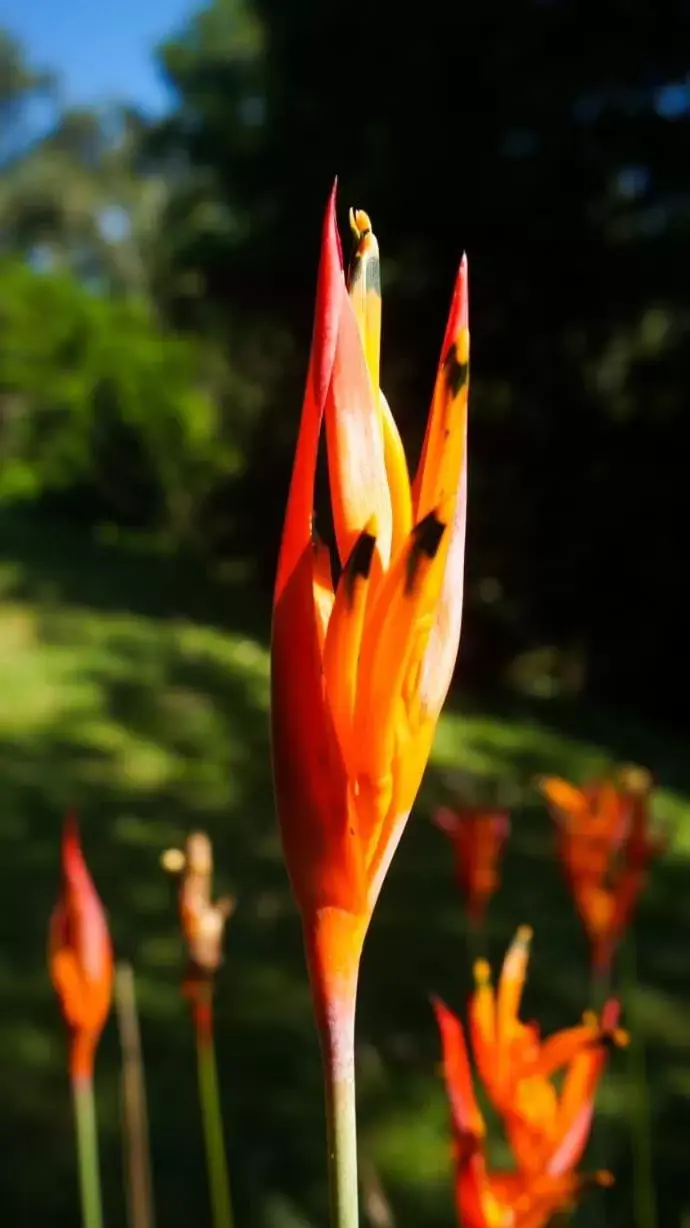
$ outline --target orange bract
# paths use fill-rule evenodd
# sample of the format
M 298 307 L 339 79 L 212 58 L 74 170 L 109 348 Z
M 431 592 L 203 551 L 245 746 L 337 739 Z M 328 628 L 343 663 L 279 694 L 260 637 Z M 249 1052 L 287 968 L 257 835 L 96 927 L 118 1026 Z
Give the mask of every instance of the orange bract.
M 542 1042 L 536 1024 L 524 1025 L 517 1017 L 526 968 L 529 933 L 524 927 L 507 953 L 496 994 L 490 985 L 488 965 L 480 961 L 477 967 L 477 987 L 469 1009 L 473 1053 L 485 1090 L 501 1117 L 518 1168 L 513 1172 L 490 1172 L 485 1155 L 485 1125 L 477 1103 L 463 1027 L 454 1014 L 438 999 L 434 1004 L 443 1044 L 444 1070 L 454 1130 L 458 1214 L 463 1228 L 543 1228 L 556 1212 L 572 1204 L 586 1181 L 609 1181 L 608 1175 L 583 1176 L 574 1171 L 583 1153 L 591 1125 L 595 1093 L 610 1041 L 622 1043 L 626 1037 L 616 1029 L 618 1006 L 612 1001 L 606 1005 L 600 1023 L 590 1015 L 577 1027 L 558 1032 Z M 559 1093 L 553 1080 L 556 1074 L 563 1074 Z
M 456 880 L 466 900 L 469 915 L 476 923 L 482 920 L 488 902 L 498 886 L 499 862 L 503 846 L 510 829 L 509 816 L 503 812 L 495 812 L 479 807 L 464 807 L 453 810 L 442 806 L 433 815 L 434 824 L 448 835 L 453 845 Z
M 578 788 L 559 778 L 545 778 L 538 783 L 558 828 L 558 850 L 575 903 L 591 942 L 594 967 L 599 971 L 607 970 L 617 946 L 631 919 L 650 862 L 667 844 L 666 832 L 652 832 L 650 811 L 651 777 L 641 769 L 620 769 L 617 780 L 594 780 Z
M 345 947 L 363 938 L 378 892 L 419 786 L 456 659 L 461 621 L 466 497 L 466 433 L 469 347 L 466 263 L 461 264 L 442 349 L 423 453 L 413 486 L 392 414 L 379 387 L 381 298 L 378 247 L 367 215 L 360 210 L 350 215 L 356 247 L 347 282 L 343 270 L 332 194 L 325 217 L 311 357 L 276 579 L 272 640 L 272 749 L 276 795 L 286 859 L 296 897 L 306 922 L 315 923 L 330 909 L 359 919 L 345 924 Z M 322 422 L 326 435 L 331 503 L 341 575 L 333 586 L 330 553 L 313 532 L 314 483 Z M 337 928 L 331 914 L 328 931 Z
M 71 1037 L 70 1069 L 73 1077 L 91 1077 L 95 1049 L 110 1008 L 113 982 L 112 950 L 104 911 L 83 857 L 75 817 L 69 814 L 65 821 L 62 843 L 62 885 L 59 899 L 50 919 L 49 932 L 49 969 Z

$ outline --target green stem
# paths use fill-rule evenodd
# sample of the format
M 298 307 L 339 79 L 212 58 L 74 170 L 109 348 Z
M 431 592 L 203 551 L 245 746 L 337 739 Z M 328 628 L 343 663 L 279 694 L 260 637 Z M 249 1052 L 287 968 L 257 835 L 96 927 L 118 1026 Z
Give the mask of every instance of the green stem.
M 357 1137 L 354 1044 L 355 998 L 353 993 L 350 1008 L 336 1011 L 325 1019 L 320 1027 L 324 1071 L 330 1198 L 331 1228 L 358 1228 L 359 1217 L 358 1207 Z
M 630 932 L 626 946 L 626 992 L 624 996 L 630 1025 L 629 1064 L 633 1106 L 631 1121 L 633 1160 L 634 1215 L 637 1228 L 657 1228 L 657 1209 L 652 1146 L 651 1113 L 646 1067 L 645 1045 L 642 1022 L 637 1007 L 637 985 L 635 937 Z
M 228 1170 L 225 1149 L 214 1040 L 211 1027 L 196 1026 L 196 1032 L 199 1097 L 203 1123 L 212 1218 L 214 1228 L 232 1228 L 233 1220 Z
M 72 1078 L 72 1088 L 75 1118 L 83 1228 L 101 1228 L 103 1224 L 96 1121 L 92 1076 L 79 1075 Z

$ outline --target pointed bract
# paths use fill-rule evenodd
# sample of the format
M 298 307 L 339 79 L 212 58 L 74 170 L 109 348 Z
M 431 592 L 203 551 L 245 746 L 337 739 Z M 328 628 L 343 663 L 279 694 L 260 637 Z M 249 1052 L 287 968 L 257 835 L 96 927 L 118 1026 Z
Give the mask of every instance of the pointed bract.
M 325 909 L 351 913 L 368 923 L 380 886 L 421 781 L 440 708 L 452 674 L 459 635 L 465 498 L 468 336 L 466 261 L 462 266 L 455 289 L 433 399 L 417 497 L 413 500 L 404 454 L 392 413 L 378 385 L 381 311 L 379 251 L 368 216 L 360 209 L 350 215 L 356 253 L 346 282 L 336 227 L 334 190 L 328 204 L 323 229 L 312 350 L 277 571 L 272 632 L 272 753 L 277 803 L 288 870 L 305 923 L 311 925 Z M 322 429 L 325 433 L 336 545 L 342 569 L 335 593 L 327 549 L 313 536 L 313 507 L 318 450 Z
M 62 883 L 59 898 L 51 916 L 49 925 L 48 956 L 50 974 L 61 1005 L 63 1016 L 71 1034 L 70 1067 L 73 1076 L 87 1078 L 92 1074 L 94 1052 L 111 1006 L 113 977 L 112 949 L 105 914 L 83 856 L 75 817 L 70 812 L 65 819 L 61 850 Z

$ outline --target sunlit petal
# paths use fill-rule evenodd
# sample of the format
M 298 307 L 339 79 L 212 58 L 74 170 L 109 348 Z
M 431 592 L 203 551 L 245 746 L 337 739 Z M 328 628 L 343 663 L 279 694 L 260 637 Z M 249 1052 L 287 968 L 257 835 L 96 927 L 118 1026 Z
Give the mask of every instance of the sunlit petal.
M 331 381 L 326 400 L 325 415 L 328 463 L 331 501 L 338 552 L 342 563 L 349 557 L 356 540 L 373 515 L 379 527 L 377 546 L 384 568 L 389 564 L 392 538 L 391 499 L 387 483 L 381 417 L 377 403 L 378 397 L 371 383 L 360 336 L 352 305 L 344 293 Z

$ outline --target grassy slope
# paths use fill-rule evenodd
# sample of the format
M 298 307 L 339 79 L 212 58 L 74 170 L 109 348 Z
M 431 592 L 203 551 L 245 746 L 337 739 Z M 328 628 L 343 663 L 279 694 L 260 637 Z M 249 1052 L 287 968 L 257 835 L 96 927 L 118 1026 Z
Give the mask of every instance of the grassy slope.
M 159 852 L 197 823 L 207 827 L 216 843 L 219 889 L 233 889 L 241 901 L 229 933 L 228 958 L 219 993 L 219 1052 L 239 1222 L 283 1226 L 324 1220 L 324 1176 L 319 1069 L 296 921 L 281 861 L 271 798 L 267 735 L 268 668 L 264 613 L 254 625 L 244 594 L 213 592 L 166 560 L 121 555 L 114 547 L 96 547 L 44 525 L 32 529 L 0 522 L 0 1194 L 8 1224 L 72 1226 L 77 1216 L 70 1113 L 60 1027 L 45 970 L 45 930 L 56 888 L 58 829 L 67 804 L 79 809 L 87 854 L 110 914 L 117 947 L 137 968 L 148 1079 L 159 1224 L 166 1228 L 208 1223 L 188 1023 L 177 990 L 180 961 L 172 888 L 158 867 Z M 426 996 L 434 988 L 458 1006 L 467 984 L 467 955 L 462 914 L 451 880 L 448 846 L 427 820 L 430 807 L 453 787 L 481 797 L 495 784 L 516 803 L 503 886 L 491 911 L 489 943 L 495 959 L 516 924 L 529 919 L 537 928 L 526 1008 L 547 1026 L 574 1021 L 586 1003 L 586 952 L 552 857 L 548 821 L 529 793 L 528 782 L 536 771 L 554 770 L 577 777 L 614 759 L 643 758 L 660 772 L 659 813 L 679 821 L 674 845 L 654 876 L 639 923 L 639 985 L 633 1002 L 646 1021 L 662 1228 L 675 1228 L 690 1211 L 686 1148 L 690 1090 L 690 876 L 690 774 L 687 751 L 642 728 L 546 706 L 541 713 L 466 712 L 445 716 L 418 806 L 383 894 L 366 953 L 360 1004 L 360 1110 L 363 1154 L 377 1165 L 400 1225 L 451 1225 L 446 1110 L 436 1071 L 437 1044 Z M 594 1158 L 619 1170 L 619 1189 L 607 1198 L 606 1223 L 628 1227 L 630 1219 L 625 1056 L 617 1056 L 605 1090 Z M 104 1039 L 98 1073 L 109 1225 L 121 1223 L 116 1030 L 111 1022 Z

